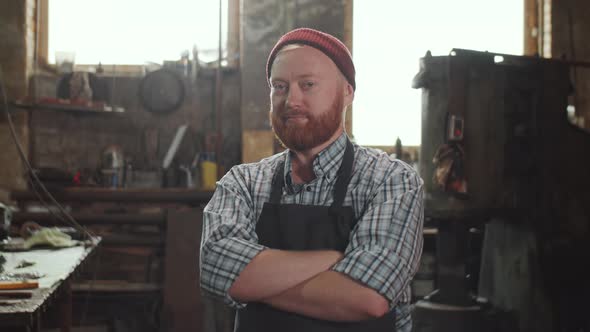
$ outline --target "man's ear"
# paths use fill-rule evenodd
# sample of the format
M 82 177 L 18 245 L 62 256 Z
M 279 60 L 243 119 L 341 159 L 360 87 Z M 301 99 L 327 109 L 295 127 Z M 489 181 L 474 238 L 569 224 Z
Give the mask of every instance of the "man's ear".
M 354 90 L 351 84 L 347 82 L 346 82 L 345 86 L 344 97 L 344 102 L 345 106 L 350 106 L 352 103 L 354 99 Z

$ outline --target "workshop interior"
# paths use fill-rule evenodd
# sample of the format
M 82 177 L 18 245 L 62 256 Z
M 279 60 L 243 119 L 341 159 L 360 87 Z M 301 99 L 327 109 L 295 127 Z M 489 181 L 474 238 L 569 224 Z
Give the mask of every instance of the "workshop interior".
M 280 35 L 298 27 L 314 28 L 338 37 L 352 52 L 358 77 L 391 69 L 397 83 L 367 79 L 358 84 L 356 99 L 345 118 L 346 133 L 358 144 L 378 149 L 415 167 L 424 182 L 424 244 L 419 268 L 411 283 L 414 332 L 462 331 L 571 332 L 590 331 L 590 47 L 590 0 L 504 0 L 512 6 L 491 12 L 499 3 L 488 0 L 452 0 L 424 1 L 420 8 L 403 1 L 322 0 L 112 1 L 9 0 L 0 2 L 0 289 L 0 331 L 184 331 L 229 332 L 234 330 L 234 312 L 221 301 L 202 292 L 199 286 L 199 254 L 204 209 L 214 193 L 216 182 L 235 165 L 255 162 L 284 150 L 269 124 L 269 93 L 265 69 L 267 57 Z M 435 16 L 442 25 L 456 26 L 459 32 L 447 40 L 437 36 L 438 44 L 428 42 L 419 31 L 436 35 Z M 497 35 L 473 37 L 478 43 L 458 42 L 479 28 L 477 17 L 487 17 L 496 24 L 485 27 Z M 493 49 L 509 36 L 517 40 L 517 50 Z M 416 102 L 407 107 L 396 102 L 398 93 L 413 96 Z M 403 22 L 392 23 L 394 16 L 421 23 L 403 29 Z M 373 115 L 366 108 L 380 108 L 391 119 Z M 362 99 L 375 85 L 387 90 Z M 506 33 L 507 17 L 516 17 L 515 27 Z M 130 17 L 144 17 L 147 29 L 133 22 Z M 399 128 L 413 128 L 411 139 Z M 57 41 L 77 37 L 64 47 Z M 141 54 L 139 59 L 119 57 L 127 54 Z M 364 139 L 365 131 L 382 141 Z M 404 67 L 412 70 L 403 75 L 394 69 Z M 115 36 L 120 33 L 128 38 L 117 43 Z M 78 11 L 66 11 L 66 2 Z

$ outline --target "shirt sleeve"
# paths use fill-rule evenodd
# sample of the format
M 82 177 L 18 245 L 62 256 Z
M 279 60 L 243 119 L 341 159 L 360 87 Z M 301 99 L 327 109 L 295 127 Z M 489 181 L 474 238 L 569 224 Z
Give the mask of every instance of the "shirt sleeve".
M 423 238 L 422 232 L 424 215 L 423 208 L 423 181 L 414 170 L 408 168 L 401 171 L 393 172 L 377 188 L 372 199 L 358 221 L 350 237 L 350 242 L 343 259 L 333 267 L 333 270 L 342 273 L 359 282 L 375 290 L 388 300 L 392 309 L 399 300 L 406 290 L 417 269 L 422 252 Z
M 212 198 L 204 210 L 200 258 L 200 278 L 201 288 L 208 293 L 224 298 L 225 303 L 235 308 L 243 308 L 246 304 L 235 301 L 228 295 L 228 290 L 248 263 L 266 247 L 259 244 L 255 229 L 255 225 L 253 207 L 242 178 L 234 168 L 219 181 Z

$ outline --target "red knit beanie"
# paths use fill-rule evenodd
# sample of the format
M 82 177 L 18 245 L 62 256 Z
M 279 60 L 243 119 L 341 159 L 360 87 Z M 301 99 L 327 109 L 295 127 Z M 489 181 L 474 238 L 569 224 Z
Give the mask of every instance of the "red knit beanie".
M 355 81 L 355 70 L 351 55 L 347 47 L 339 40 L 333 36 L 323 32 L 308 28 L 300 28 L 290 31 L 281 37 L 271 51 L 267 61 L 267 65 L 266 69 L 267 79 L 270 85 L 271 68 L 278 52 L 285 46 L 289 44 L 304 44 L 315 48 L 321 51 L 329 57 L 336 65 L 340 70 L 344 76 L 354 89 L 356 88 Z

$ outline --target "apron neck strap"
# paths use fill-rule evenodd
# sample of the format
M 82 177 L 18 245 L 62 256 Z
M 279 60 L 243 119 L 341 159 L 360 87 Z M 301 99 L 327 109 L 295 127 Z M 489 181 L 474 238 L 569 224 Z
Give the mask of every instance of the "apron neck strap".
M 284 166 L 285 160 L 278 161 L 277 167 L 274 173 L 272 181 L 272 188 L 270 200 L 269 202 L 275 204 L 279 204 L 281 199 L 283 186 L 284 186 Z
M 341 165 L 337 173 L 337 180 L 334 187 L 334 199 L 331 208 L 337 208 L 342 207 L 349 182 L 351 177 L 354 160 L 354 147 L 347 137 L 346 147 Z M 285 161 L 281 160 L 278 164 L 273 176 L 271 196 L 269 201 L 270 203 L 279 204 L 282 196 L 282 190 L 284 186 L 284 165 Z
M 338 208 L 342 207 L 346 195 L 347 189 L 349 183 L 351 178 L 353 165 L 354 161 L 354 148 L 352 144 L 347 137 L 346 143 L 346 147 L 341 165 L 337 173 L 337 180 L 334 187 L 334 199 L 331 208 Z

